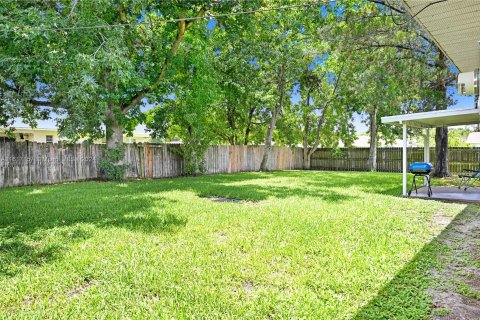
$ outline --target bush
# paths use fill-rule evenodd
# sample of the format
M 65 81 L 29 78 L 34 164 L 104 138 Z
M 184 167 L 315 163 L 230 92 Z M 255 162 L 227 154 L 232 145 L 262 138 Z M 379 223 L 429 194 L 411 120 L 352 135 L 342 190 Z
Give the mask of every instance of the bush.
M 130 165 L 123 163 L 125 149 L 123 145 L 116 148 L 108 148 L 106 149 L 104 158 L 100 160 L 99 166 L 101 169 L 106 180 L 112 180 L 119 181 L 124 179 L 124 175 L 125 171 Z

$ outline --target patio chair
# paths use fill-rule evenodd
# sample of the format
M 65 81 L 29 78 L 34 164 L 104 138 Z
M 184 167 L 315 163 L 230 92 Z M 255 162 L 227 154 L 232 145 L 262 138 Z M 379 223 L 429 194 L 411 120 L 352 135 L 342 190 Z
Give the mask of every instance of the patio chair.
M 465 169 L 464 169 L 462 174 L 458 175 L 461 180 L 459 185 L 458 188 L 461 189 L 463 188 L 465 192 L 469 187 L 473 187 L 473 186 L 476 181 L 480 181 L 480 169 L 475 170 Z

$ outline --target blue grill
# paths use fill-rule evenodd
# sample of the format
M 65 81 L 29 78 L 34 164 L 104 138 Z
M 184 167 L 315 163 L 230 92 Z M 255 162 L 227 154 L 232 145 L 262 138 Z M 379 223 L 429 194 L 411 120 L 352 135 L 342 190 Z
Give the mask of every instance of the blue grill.
M 410 173 L 414 174 L 413 178 L 412 185 L 408 193 L 409 197 L 414 189 L 417 194 L 418 194 L 418 189 L 416 181 L 417 176 L 418 177 L 423 177 L 426 179 L 426 183 L 427 193 L 428 197 L 431 197 L 432 193 L 432 191 L 430 183 L 430 177 L 429 175 L 433 168 L 432 164 L 424 162 L 417 162 L 410 164 L 409 169 Z
M 424 162 L 415 162 L 411 164 L 410 163 L 409 169 L 410 173 L 417 174 L 428 174 L 432 171 L 433 167 L 432 164 Z

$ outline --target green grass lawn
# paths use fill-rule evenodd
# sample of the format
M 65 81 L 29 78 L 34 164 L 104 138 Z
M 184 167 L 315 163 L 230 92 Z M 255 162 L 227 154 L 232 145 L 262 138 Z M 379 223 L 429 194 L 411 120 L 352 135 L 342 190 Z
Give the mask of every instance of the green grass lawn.
M 431 315 L 431 298 L 425 290 L 433 283 L 429 272 L 438 262 L 436 257 L 444 248 L 434 240 L 446 225 L 434 222 L 439 216 L 453 218 L 466 210 L 467 205 L 398 197 L 401 190 L 401 174 L 284 171 L 271 173 L 249 173 L 114 183 L 92 182 L 14 188 L 0 191 L 0 318 L 24 319 L 41 318 L 247 318 L 384 319 L 388 318 L 421 319 Z M 244 200 L 239 203 L 210 201 L 207 197 L 224 197 Z M 469 205 L 470 211 L 478 212 L 478 207 Z

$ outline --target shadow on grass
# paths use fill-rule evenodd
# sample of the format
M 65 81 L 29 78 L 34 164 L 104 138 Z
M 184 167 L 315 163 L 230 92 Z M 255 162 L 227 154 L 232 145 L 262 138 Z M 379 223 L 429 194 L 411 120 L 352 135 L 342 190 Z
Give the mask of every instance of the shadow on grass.
M 292 197 L 303 198 L 310 197 L 329 202 L 340 202 L 349 200 L 355 198 L 352 196 L 337 192 L 329 188 L 321 186 L 318 186 L 314 188 L 307 188 L 288 186 L 279 186 L 265 185 L 261 186 L 257 185 L 232 185 L 218 181 L 210 181 L 194 186 L 190 186 L 189 189 L 194 192 L 200 197 L 219 197 L 249 201 L 259 201 L 266 200 L 269 198 L 283 199 Z
M 12 276 L 16 274 L 22 266 L 39 266 L 60 257 L 69 246 L 92 236 L 97 228 L 109 228 L 116 227 L 145 233 L 174 232 L 185 226 L 187 222 L 187 218 L 183 216 L 177 216 L 165 210 L 166 206 L 174 205 L 175 201 L 161 196 L 157 193 L 152 193 L 152 188 L 130 188 L 120 184 L 96 182 L 37 187 L 24 187 L 10 190 L 0 193 L 0 275 Z
M 330 190 L 333 188 L 347 189 L 353 187 L 357 188 L 364 192 L 371 193 L 375 193 L 384 195 L 401 196 L 402 180 L 401 174 L 397 173 L 369 172 L 330 171 L 310 170 L 308 175 L 303 171 L 281 171 L 275 172 L 275 177 L 280 177 L 298 179 L 304 185 L 313 189 Z
M 374 298 L 355 315 L 352 319 L 356 320 L 387 319 L 427 319 L 432 315 L 433 307 L 431 297 L 427 290 L 433 286 L 432 274 L 436 269 L 445 267 L 439 262 L 439 258 L 447 249 L 447 244 L 452 242 L 459 242 L 457 235 L 453 229 L 460 223 L 466 219 L 471 218 L 472 212 L 477 213 L 480 207 L 473 205 L 469 205 L 453 219 L 450 223 L 441 233 L 422 248 L 410 262 L 399 271 L 391 281 L 382 288 Z
M 181 178 L 139 181 L 130 181 L 121 184 L 97 182 L 77 183 L 61 185 L 33 187 L 24 187 L 0 191 L 0 265 L 0 275 L 13 272 L 9 266 L 40 265 L 58 257 L 71 244 L 91 237 L 94 231 L 86 227 L 101 228 L 117 227 L 146 233 L 165 232 L 175 232 L 187 224 L 188 216 L 171 214 L 166 207 L 175 206 L 175 200 L 165 196 L 164 192 L 192 192 L 201 197 L 220 197 L 251 201 L 260 201 L 270 198 L 309 197 L 333 203 L 348 201 L 355 197 L 343 192 L 339 192 L 338 188 L 346 189 L 353 186 L 368 190 L 376 185 L 376 192 L 381 192 L 383 188 L 398 188 L 397 182 L 381 179 L 372 183 L 372 176 L 364 177 L 365 173 L 353 175 L 343 172 L 309 172 L 308 175 L 300 171 L 282 171 L 271 173 L 249 173 L 216 175 L 188 178 Z M 284 180 L 270 182 L 266 180 L 286 177 L 288 185 L 282 185 Z

